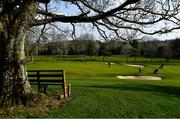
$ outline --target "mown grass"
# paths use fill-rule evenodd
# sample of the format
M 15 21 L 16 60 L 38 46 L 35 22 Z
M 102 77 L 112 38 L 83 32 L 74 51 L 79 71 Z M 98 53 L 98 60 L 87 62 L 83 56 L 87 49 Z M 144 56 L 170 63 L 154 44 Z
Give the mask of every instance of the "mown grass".
M 85 63 L 78 60 L 73 60 L 70 58 L 76 59 L 80 58 L 76 56 L 71 57 L 67 57 L 59 62 L 54 58 L 49 58 L 50 56 L 44 56 L 40 57 L 35 57 L 34 63 L 28 65 L 28 69 L 66 69 L 67 82 L 72 84 L 72 100 L 64 104 L 57 110 L 51 112 L 43 117 L 60 117 L 89 118 L 93 117 L 97 118 L 110 117 L 116 118 L 117 117 L 132 117 L 137 118 L 144 117 L 180 117 L 180 78 L 180 64 L 178 60 L 172 60 L 167 64 L 158 72 L 157 76 L 161 76 L 164 80 L 156 81 L 130 80 L 121 80 L 116 78 L 117 75 L 155 75 L 151 72 L 161 64 L 163 59 L 157 59 L 152 62 L 151 63 L 150 59 L 138 57 L 136 63 L 139 64 L 147 64 L 142 73 L 138 73 L 138 69 L 133 67 L 125 66 L 121 63 L 126 62 L 125 58 L 117 56 L 108 57 L 112 62 L 116 62 L 109 69 L 108 66 L 105 62 L 102 62 L 102 57 L 94 57 L 94 61 L 90 60 Z M 51 91 L 52 90 L 59 90 L 59 87 L 52 87 Z M 133 60 L 128 62 L 133 64 Z

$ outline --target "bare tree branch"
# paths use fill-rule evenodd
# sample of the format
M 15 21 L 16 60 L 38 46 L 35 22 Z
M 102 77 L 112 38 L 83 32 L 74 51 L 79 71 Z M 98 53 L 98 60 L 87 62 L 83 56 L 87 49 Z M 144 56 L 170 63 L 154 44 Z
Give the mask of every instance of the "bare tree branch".
M 100 14 L 93 16 L 88 16 L 85 14 L 86 15 L 82 14 L 81 14 L 77 16 L 70 16 L 60 15 L 49 13 L 48 13 L 41 11 L 37 11 L 37 13 L 49 16 L 52 17 L 47 19 L 48 20 L 41 19 L 43 20 L 36 20 L 35 23 L 31 24 L 31 26 L 35 26 L 44 24 L 47 23 L 60 21 L 58 22 L 65 22 L 65 23 L 69 22 L 73 23 L 86 22 L 94 22 L 101 19 L 108 17 L 109 17 L 115 13 L 121 10 L 128 5 L 135 3 L 135 1 L 140 1 L 138 0 L 131 0 L 133 1 L 128 0 L 119 6 L 115 8 L 101 14 Z

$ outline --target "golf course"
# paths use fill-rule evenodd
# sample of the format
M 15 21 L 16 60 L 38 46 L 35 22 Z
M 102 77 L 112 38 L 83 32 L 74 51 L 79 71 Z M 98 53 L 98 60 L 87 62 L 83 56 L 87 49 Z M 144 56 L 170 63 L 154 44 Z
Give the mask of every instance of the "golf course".
M 0 0 L 0 118 L 83 118 L 180 118 L 180 0 Z
M 87 57 L 86 62 L 82 62 L 80 56 L 65 56 L 58 62 L 56 56 L 36 56 L 33 63 L 27 63 L 28 70 L 57 70 L 61 69 L 65 70 L 66 74 L 66 81 L 71 84 L 71 99 L 62 103 L 58 109 L 51 111 L 41 117 L 45 117 L 52 118 L 50 117 L 65 118 L 119 118 L 117 117 L 128 118 L 132 117 L 135 118 L 150 118 L 157 117 L 155 118 L 176 117 L 180 117 L 180 112 L 179 114 L 180 106 L 180 61 L 171 59 L 168 63 L 165 63 L 163 67 L 157 73 L 153 73 L 153 71 L 164 63 L 164 59 L 154 58 L 152 62 L 149 58 L 137 57 L 135 63 L 131 57 L 127 63 L 126 61 L 126 57 L 122 56 L 109 56 L 105 57 L 105 61 L 103 62 L 101 57 L 95 56 L 91 56 Z M 161 77 L 161 80 L 152 80 L 130 79 L 118 79 L 117 76 L 131 76 L 152 76 Z M 138 68 L 130 66 L 124 65 L 124 63 L 128 64 L 139 65 L 144 65 L 143 69 L 140 73 Z M 54 92 L 59 91 L 59 88 L 55 86 L 51 86 L 48 90 L 50 94 L 50 92 Z M 106 61 L 111 61 L 110 68 Z M 31 117 L 38 115 L 29 115 Z

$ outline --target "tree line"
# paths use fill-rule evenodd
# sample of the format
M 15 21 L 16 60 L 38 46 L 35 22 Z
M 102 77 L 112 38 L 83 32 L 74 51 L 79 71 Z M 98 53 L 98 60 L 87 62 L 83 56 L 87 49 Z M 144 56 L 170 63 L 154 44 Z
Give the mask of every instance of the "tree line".
M 169 60 L 171 58 L 180 58 L 180 40 L 179 38 L 170 40 L 165 40 L 161 41 L 157 39 L 155 39 L 151 37 L 144 37 L 141 39 L 130 39 L 126 41 L 118 40 L 114 40 L 102 41 L 98 40 L 91 34 L 85 33 L 87 34 L 83 34 L 79 37 L 74 40 L 67 40 L 65 35 L 61 34 L 54 34 L 53 39 L 47 40 L 44 42 L 37 43 L 33 50 L 31 50 L 32 45 L 34 45 L 32 42 L 26 42 L 26 55 L 31 55 L 29 54 L 38 55 L 59 55 L 60 57 L 63 55 L 76 55 L 95 56 L 100 56 L 121 55 L 125 55 L 130 57 L 139 56 L 147 57 L 152 58 L 165 58 L 165 60 Z M 30 40 L 25 40 L 28 41 Z

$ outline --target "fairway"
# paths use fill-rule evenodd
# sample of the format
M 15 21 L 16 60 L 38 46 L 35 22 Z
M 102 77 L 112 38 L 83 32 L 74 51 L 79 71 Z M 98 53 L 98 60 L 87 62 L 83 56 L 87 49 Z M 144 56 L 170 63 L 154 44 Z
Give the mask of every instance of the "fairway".
M 62 105 L 58 110 L 49 113 L 44 117 L 65 117 L 67 118 L 72 117 L 85 118 L 89 117 L 89 118 L 93 117 L 97 118 L 110 117 L 116 118 L 117 117 L 132 117 L 136 118 L 145 117 L 180 117 L 179 110 L 180 112 L 180 79 L 179 81 L 180 73 L 180 64 L 176 61 L 172 61 L 173 63 L 166 64 L 164 68 L 154 76 L 158 76 L 162 77 L 162 80 L 151 81 L 149 80 L 122 80 L 115 77 L 118 75 L 154 75 L 152 72 L 157 66 L 158 68 L 160 63 L 156 62 L 149 64 L 145 60 L 146 66 L 143 71 L 144 72 L 138 73 L 138 68 L 133 67 L 129 67 L 122 64 L 120 59 L 118 63 L 118 59 L 117 55 L 116 58 L 112 58 L 116 63 L 109 68 L 108 65 L 103 62 L 98 61 L 89 61 L 85 63 L 78 61 L 71 61 L 63 60 L 57 63 L 55 60 L 47 61 L 45 60 L 36 62 L 28 65 L 28 69 L 64 69 L 66 72 L 67 82 L 72 84 L 72 100 Z M 56 87 L 53 87 L 52 90 L 60 90 Z M 44 57 L 44 58 L 48 60 L 48 57 Z

